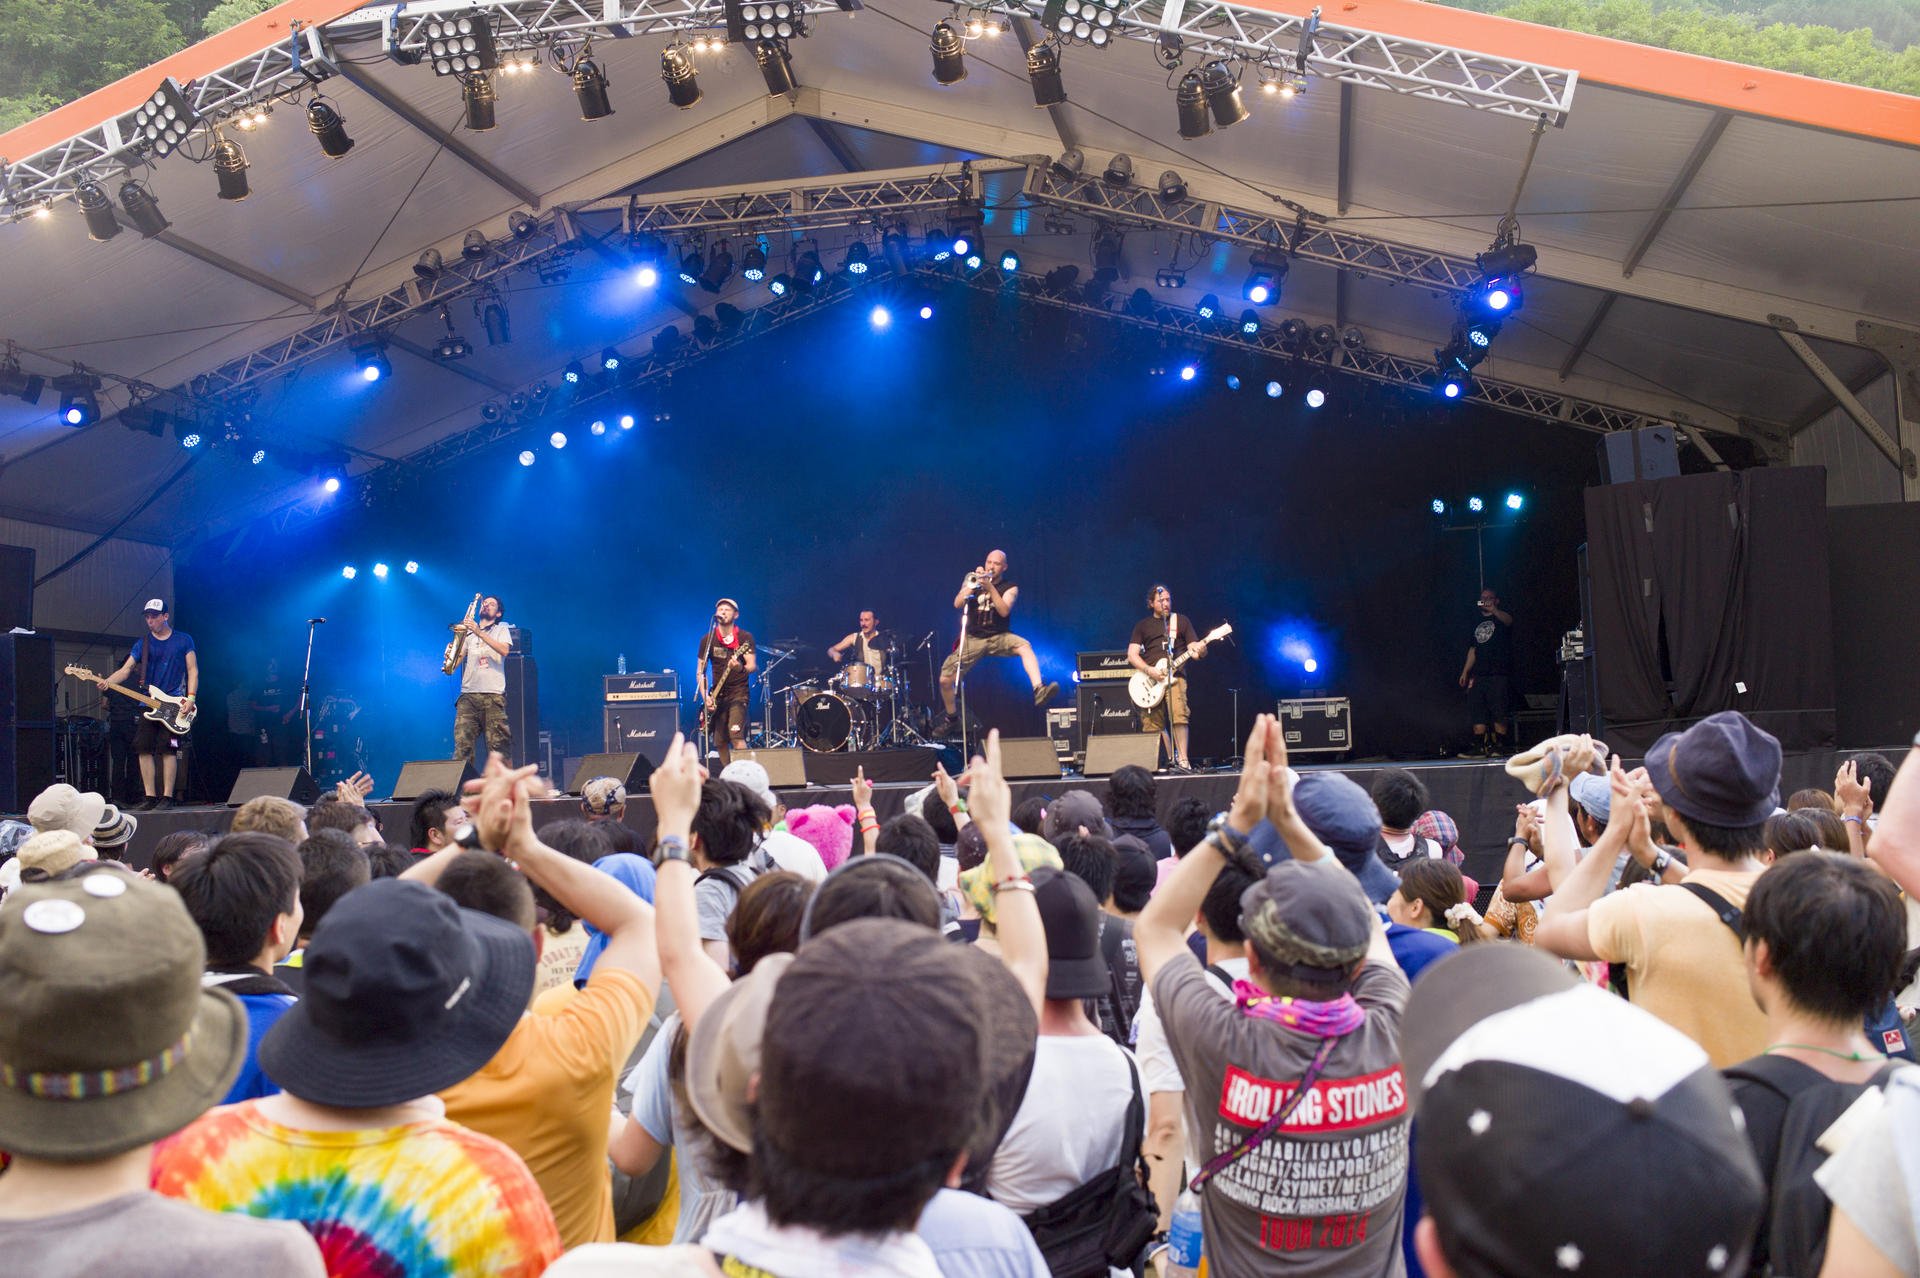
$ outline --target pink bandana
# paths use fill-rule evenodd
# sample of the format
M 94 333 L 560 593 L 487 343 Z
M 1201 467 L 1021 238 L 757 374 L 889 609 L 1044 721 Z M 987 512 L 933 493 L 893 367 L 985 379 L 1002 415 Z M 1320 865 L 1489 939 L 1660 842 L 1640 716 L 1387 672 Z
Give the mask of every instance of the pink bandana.
M 1245 1015 L 1275 1022 L 1304 1033 L 1320 1037 L 1335 1037 L 1353 1032 L 1363 1025 L 1366 1017 L 1350 993 L 1332 1001 L 1313 1001 L 1274 996 L 1248 981 L 1241 979 L 1234 981 L 1233 991 L 1237 1008 Z

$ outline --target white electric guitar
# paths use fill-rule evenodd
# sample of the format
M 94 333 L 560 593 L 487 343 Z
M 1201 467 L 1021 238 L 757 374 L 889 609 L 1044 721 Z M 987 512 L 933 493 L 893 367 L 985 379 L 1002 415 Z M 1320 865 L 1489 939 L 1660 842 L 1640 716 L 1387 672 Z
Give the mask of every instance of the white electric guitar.
M 185 698 L 172 696 L 150 685 L 146 694 L 115 684 L 102 684 L 109 690 L 129 697 L 148 707 L 143 717 L 160 722 L 176 735 L 188 735 L 198 712 L 197 704 L 187 704 Z M 67 665 L 64 669 L 64 673 L 99 684 L 103 677 L 82 666 Z
M 1134 704 L 1143 709 L 1153 709 L 1163 700 L 1171 680 L 1154 678 L 1143 672 L 1136 671 L 1129 679 L 1129 694 Z M 1163 657 L 1154 667 L 1157 671 L 1170 676 L 1177 673 L 1193 654 L 1183 651 L 1169 663 L 1168 657 Z M 1232 634 L 1230 623 L 1223 623 L 1199 641 L 1203 647 Z

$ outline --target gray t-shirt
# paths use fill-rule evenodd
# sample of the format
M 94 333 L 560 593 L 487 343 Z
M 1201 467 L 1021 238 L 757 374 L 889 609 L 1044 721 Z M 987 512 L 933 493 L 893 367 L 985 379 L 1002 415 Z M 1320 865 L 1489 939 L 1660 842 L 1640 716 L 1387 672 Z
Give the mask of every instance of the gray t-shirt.
M 503 656 L 476 637 L 468 635 L 460 691 L 465 692 L 502 694 L 506 687 Z M 499 621 L 490 626 L 482 626 L 482 632 L 500 644 L 510 646 L 511 631 L 504 621 Z
M 1920 1238 L 1916 1234 L 1916 1188 L 1902 1159 L 1902 1142 L 1907 1143 L 1911 1162 L 1911 1143 L 1920 1132 L 1920 1082 L 1905 1081 L 1917 1071 L 1900 1070 L 1885 1088 L 1886 1104 L 1878 1116 L 1814 1172 L 1815 1182 L 1883 1256 L 1903 1274 L 1920 1273 Z
M 702 940 L 727 940 L 726 924 L 738 901 L 742 891 L 760 872 L 747 862 L 739 862 L 702 875 L 694 887 L 699 935 Z
M 1340 1041 L 1310 1095 L 1276 1134 L 1209 1181 L 1202 1194 L 1203 1233 L 1211 1270 L 1224 1274 L 1368 1275 L 1398 1278 L 1405 1273 L 1400 1243 L 1408 1157 L 1408 1108 L 1398 1041 L 1400 1020 L 1410 989 L 1398 967 L 1369 961 L 1356 980 L 1353 995 L 1366 1014 L 1365 1023 Z M 1318 1040 L 1277 1023 L 1247 1015 L 1220 994 L 1192 953 L 1182 952 L 1164 967 L 1153 984 L 1153 998 L 1185 1086 L 1186 1114 L 1193 1148 L 1205 1160 L 1234 1148 L 1291 1096 L 1318 1046 Z
M 325 1278 L 326 1271 L 318 1247 L 301 1224 L 208 1211 L 147 1190 L 64 1213 L 28 1220 L 0 1220 L 0 1267 L 6 1272 L 44 1278 L 204 1278 L 209 1273 L 269 1274 L 279 1278 Z

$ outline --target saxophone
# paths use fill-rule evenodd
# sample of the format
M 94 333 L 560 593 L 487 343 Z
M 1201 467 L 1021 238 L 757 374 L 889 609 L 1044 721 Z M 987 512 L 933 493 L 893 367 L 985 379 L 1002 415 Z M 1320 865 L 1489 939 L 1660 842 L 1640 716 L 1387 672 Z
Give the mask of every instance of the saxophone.
M 464 663 L 469 634 L 465 628 L 465 622 L 473 621 L 483 594 L 476 593 L 466 612 L 464 622 L 449 627 L 455 634 L 445 648 L 443 659 L 443 673 L 449 675 L 455 673 Z

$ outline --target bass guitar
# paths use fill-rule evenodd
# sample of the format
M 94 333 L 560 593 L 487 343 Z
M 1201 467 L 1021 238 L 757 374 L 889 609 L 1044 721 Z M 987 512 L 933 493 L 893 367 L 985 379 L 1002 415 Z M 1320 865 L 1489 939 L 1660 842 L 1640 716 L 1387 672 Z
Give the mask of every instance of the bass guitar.
M 720 704 L 718 694 L 725 685 L 737 660 L 750 649 L 744 644 L 740 644 L 729 654 L 725 664 L 709 689 L 702 713 L 702 732 L 711 736 L 715 726 L 715 718 Z
M 1169 658 L 1163 657 L 1153 666 L 1156 671 L 1169 677 L 1161 680 L 1138 670 L 1130 678 L 1128 688 L 1133 703 L 1143 709 L 1153 709 L 1164 699 L 1172 678 L 1191 657 L 1190 653 L 1184 651 L 1169 663 Z M 1233 629 L 1229 623 L 1223 623 L 1199 641 L 1203 647 L 1231 634 Z
M 172 734 L 187 735 L 198 713 L 198 704 L 187 704 L 185 698 L 172 696 L 151 685 L 145 694 L 118 684 L 102 683 L 102 677 L 85 667 L 70 665 L 63 667 L 66 674 L 90 681 L 139 702 L 148 707 L 143 716 L 165 725 Z

